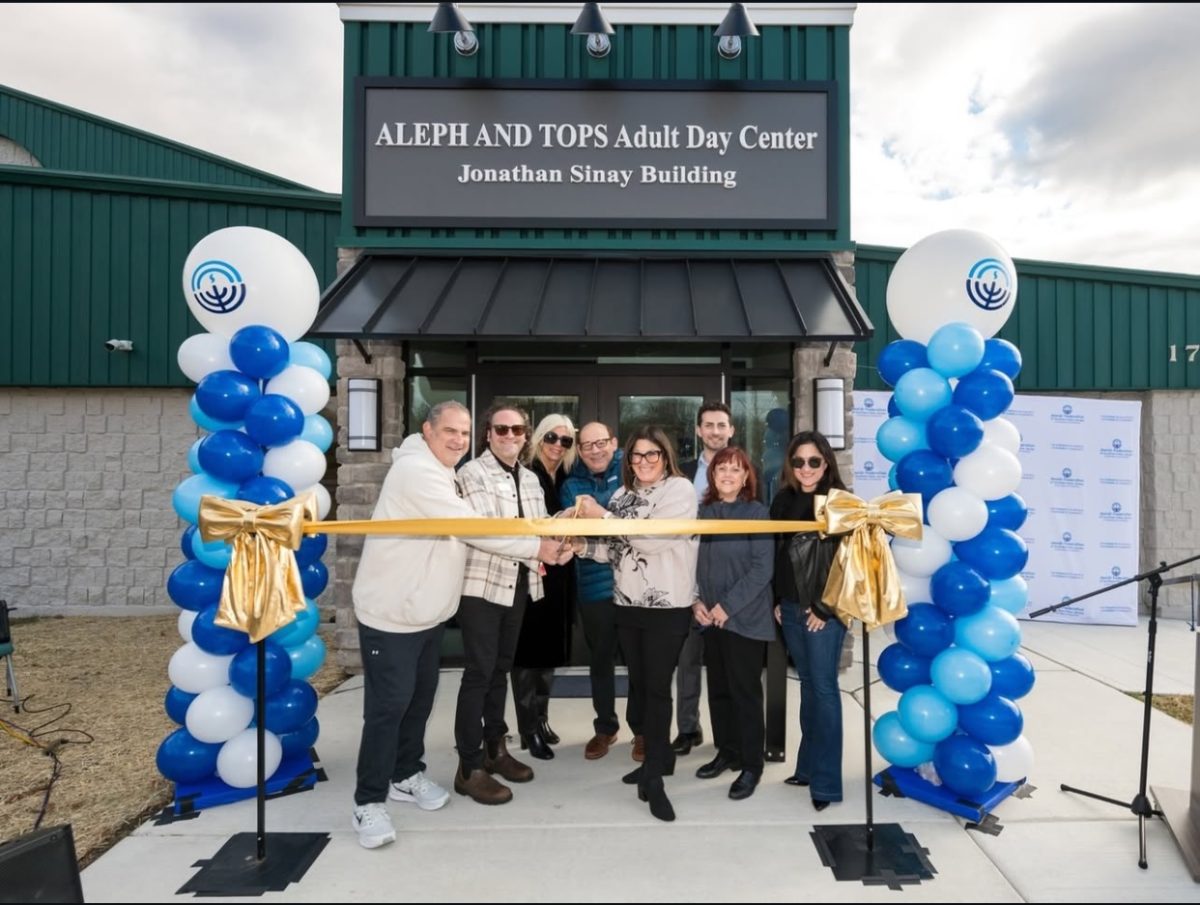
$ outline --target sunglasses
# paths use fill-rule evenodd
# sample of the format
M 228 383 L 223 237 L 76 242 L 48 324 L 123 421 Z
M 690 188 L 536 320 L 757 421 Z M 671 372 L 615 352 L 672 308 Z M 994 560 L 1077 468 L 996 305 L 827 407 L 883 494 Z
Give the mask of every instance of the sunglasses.
M 527 428 L 525 424 L 516 424 L 512 425 L 504 424 L 492 424 L 489 429 L 498 436 L 503 437 L 507 436 L 511 432 L 514 437 L 521 437 L 525 436 Z
M 571 449 L 574 444 L 574 438 L 568 435 L 558 435 L 551 430 L 543 436 L 543 443 L 552 445 L 556 444 L 560 445 L 565 450 Z
M 631 464 L 637 464 L 644 461 L 649 464 L 655 464 L 659 462 L 663 454 L 661 450 L 652 450 L 644 452 L 630 452 L 629 457 Z
M 806 459 L 801 457 L 794 457 L 790 459 L 791 468 L 798 469 L 805 467 L 806 464 L 808 468 L 815 470 L 820 469 L 825 463 L 824 458 L 814 456 Z

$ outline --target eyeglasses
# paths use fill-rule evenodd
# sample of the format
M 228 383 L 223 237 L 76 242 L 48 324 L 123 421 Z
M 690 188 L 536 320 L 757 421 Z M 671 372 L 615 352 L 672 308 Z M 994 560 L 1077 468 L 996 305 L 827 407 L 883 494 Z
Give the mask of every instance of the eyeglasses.
M 630 452 L 629 457 L 630 463 L 635 465 L 643 461 L 652 465 L 659 462 L 663 454 L 661 450 L 652 450 L 644 452 Z
M 581 441 L 579 445 L 580 450 L 584 452 L 589 452 L 605 448 L 611 442 L 612 437 L 605 438 L 592 441 Z
M 815 470 L 819 469 L 825 464 L 825 460 L 820 457 L 814 456 L 806 459 L 801 457 L 794 457 L 790 459 L 791 468 L 798 469 L 805 467 L 806 464 L 808 468 Z
M 511 432 L 514 437 L 524 437 L 527 429 L 526 425 L 522 424 L 516 424 L 512 425 L 504 424 L 492 424 L 489 429 L 498 436 L 503 437 L 507 436 Z
M 571 449 L 574 444 L 574 438 L 568 435 L 559 435 L 550 430 L 543 437 L 543 443 L 552 445 L 556 444 L 560 445 L 565 450 Z

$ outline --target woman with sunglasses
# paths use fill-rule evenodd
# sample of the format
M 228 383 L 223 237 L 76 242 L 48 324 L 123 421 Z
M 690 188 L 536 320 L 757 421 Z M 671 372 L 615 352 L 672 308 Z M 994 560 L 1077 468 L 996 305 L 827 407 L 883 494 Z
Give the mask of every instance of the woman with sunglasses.
M 842 799 L 842 709 L 838 677 L 838 666 L 846 628 L 820 599 L 840 538 L 821 538 L 815 533 L 778 535 L 775 569 L 775 618 L 782 628 L 785 644 L 799 677 L 801 697 L 800 710 L 801 737 L 794 774 L 785 780 L 788 785 L 809 786 L 814 808 L 819 811 Z M 772 520 L 814 520 L 814 496 L 827 494 L 832 488 L 845 489 L 829 440 L 817 431 L 804 431 L 790 440 L 780 476 L 780 488 L 771 505 Z
M 614 598 L 618 635 L 629 673 L 629 712 L 640 714 L 645 747 L 644 763 L 622 779 L 626 784 L 637 784 L 639 799 L 648 802 L 651 813 L 660 820 L 673 821 L 676 815 L 664 789 L 663 777 L 674 773 L 675 756 L 670 743 L 672 712 L 672 676 L 691 623 L 698 541 L 695 536 L 630 536 L 575 540 L 574 549 L 580 555 L 611 563 L 614 570 Z M 637 428 L 625 443 L 621 485 L 605 510 L 589 496 L 576 499 L 581 518 L 662 519 L 694 519 L 698 508 L 693 484 L 681 475 L 672 443 L 662 428 L 653 426 Z
M 526 610 L 517 645 L 511 677 L 521 748 L 529 750 L 532 757 L 543 760 L 554 759 L 553 745 L 561 740 L 548 724 L 548 707 L 555 669 L 569 662 L 574 590 L 574 567 L 567 565 L 547 566 L 543 578 L 544 597 Z M 527 464 L 541 485 L 548 514 L 554 515 L 561 509 L 560 496 L 561 487 L 575 460 L 575 427 L 565 414 L 553 413 L 542 417 L 534 430 L 532 444 L 528 447 Z

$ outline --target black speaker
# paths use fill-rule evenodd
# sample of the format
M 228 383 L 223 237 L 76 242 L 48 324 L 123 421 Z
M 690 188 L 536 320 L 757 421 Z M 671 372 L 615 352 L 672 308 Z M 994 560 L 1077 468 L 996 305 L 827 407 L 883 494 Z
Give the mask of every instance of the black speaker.
M 84 902 L 72 832 L 70 824 L 36 831 L 0 846 L 0 903 L 80 903 Z

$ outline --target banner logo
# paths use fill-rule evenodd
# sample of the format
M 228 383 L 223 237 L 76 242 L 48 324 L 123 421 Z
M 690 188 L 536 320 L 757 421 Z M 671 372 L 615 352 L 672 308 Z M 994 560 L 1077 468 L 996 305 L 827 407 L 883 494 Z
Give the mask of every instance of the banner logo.
M 984 310 L 993 311 L 1004 307 L 1012 297 L 1012 278 L 1004 264 L 1000 260 L 993 258 L 986 258 L 978 261 L 970 268 L 966 282 L 967 295 L 973 304 Z
M 233 312 L 242 305 L 246 297 L 246 286 L 238 270 L 228 262 L 217 260 L 209 260 L 198 265 L 192 275 L 191 284 L 194 299 L 204 310 L 218 314 L 227 314 Z

